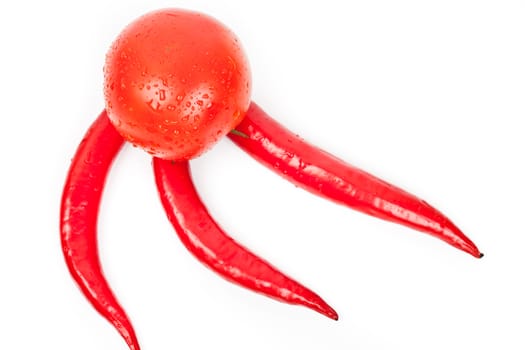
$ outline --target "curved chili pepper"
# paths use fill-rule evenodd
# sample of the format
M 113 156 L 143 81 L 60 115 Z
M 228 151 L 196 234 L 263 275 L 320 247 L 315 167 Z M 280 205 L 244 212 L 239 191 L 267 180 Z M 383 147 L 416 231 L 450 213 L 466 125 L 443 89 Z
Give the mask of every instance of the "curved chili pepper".
M 123 144 L 123 140 L 110 123 L 104 110 L 88 130 L 78 148 L 71 164 L 62 195 L 60 218 L 61 244 L 66 263 L 71 274 L 85 296 L 97 311 L 113 325 L 125 340 L 131 350 L 140 350 L 139 344 L 132 326 L 125 312 L 118 302 L 110 288 L 103 274 L 98 254 L 97 241 L 97 221 L 99 206 L 107 175 L 112 163 Z
M 231 140 L 256 160 L 296 185 L 312 193 L 337 203 L 373 216 L 407 226 L 434 236 L 478 258 L 483 256 L 473 242 L 460 231 L 447 217 L 423 200 L 368 173 L 355 167 L 328 153 L 306 142 L 267 115 L 259 106 L 252 102 L 244 119 L 229 136 Z
M 290 304 L 301 304 L 335 320 L 339 319 L 337 313 L 323 300 L 318 295 L 282 273 L 265 261 L 258 257 L 236 242 L 223 231 L 210 215 L 198 196 L 191 178 L 188 162 L 175 162 L 154 158 L 153 165 L 157 187 L 163 205 L 169 220 L 186 248 L 201 262 L 228 280 L 235 282 L 251 290 Z

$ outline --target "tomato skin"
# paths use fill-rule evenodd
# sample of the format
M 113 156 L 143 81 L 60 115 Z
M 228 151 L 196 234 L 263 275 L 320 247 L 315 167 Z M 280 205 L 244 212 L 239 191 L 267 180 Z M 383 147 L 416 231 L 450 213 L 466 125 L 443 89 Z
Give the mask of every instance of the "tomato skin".
M 108 115 L 118 132 L 128 141 L 159 158 L 175 160 L 190 159 L 202 154 L 237 125 L 241 121 L 249 106 L 251 90 L 251 78 L 248 61 L 238 39 L 229 29 L 213 18 L 196 12 L 177 9 L 165 9 L 146 14 L 128 25 L 113 43 L 106 57 L 104 93 Z

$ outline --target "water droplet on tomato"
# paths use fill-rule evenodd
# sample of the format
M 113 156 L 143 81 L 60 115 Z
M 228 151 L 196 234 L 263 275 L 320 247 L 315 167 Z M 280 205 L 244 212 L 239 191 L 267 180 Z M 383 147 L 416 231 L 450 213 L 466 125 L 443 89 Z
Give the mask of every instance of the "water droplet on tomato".
M 166 134 L 169 130 L 164 124 L 160 124 L 159 126 L 158 124 L 158 129 L 159 129 L 161 133 Z
M 161 105 L 158 101 L 154 101 L 152 98 L 147 104 L 152 110 L 156 111 L 160 111 L 161 109 Z

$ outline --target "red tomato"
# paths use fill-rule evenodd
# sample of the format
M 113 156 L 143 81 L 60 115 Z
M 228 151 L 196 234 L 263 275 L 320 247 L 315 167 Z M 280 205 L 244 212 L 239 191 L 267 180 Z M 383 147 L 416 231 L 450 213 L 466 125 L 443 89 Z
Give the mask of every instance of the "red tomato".
M 144 15 L 127 26 L 112 45 L 107 55 L 104 69 L 105 79 L 104 91 L 107 112 L 112 123 L 124 138 L 157 157 L 174 160 L 189 159 L 200 155 L 236 126 L 242 119 L 249 105 L 251 88 L 250 72 L 247 59 L 236 36 L 217 20 L 199 13 L 176 9 L 166 9 Z

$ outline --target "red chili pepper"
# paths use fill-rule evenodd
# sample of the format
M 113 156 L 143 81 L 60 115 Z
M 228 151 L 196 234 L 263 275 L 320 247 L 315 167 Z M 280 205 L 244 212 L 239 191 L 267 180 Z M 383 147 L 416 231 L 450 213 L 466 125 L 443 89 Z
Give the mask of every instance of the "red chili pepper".
M 178 9 L 164 9 L 147 14 L 128 25 L 110 48 L 104 69 L 105 77 L 104 94 L 112 125 L 106 112 L 102 113 L 87 132 L 74 157 L 65 183 L 60 212 L 61 243 L 66 262 L 71 274 L 88 300 L 118 331 L 132 350 L 140 350 L 132 324 L 107 283 L 98 257 L 97 238 L 97 216 L 107 174 L 125 139 L 141 147 L 152 155 L 170 160 L 152 159 L 158 193 L 168 217 L 186 248 L 207 266 L 225 278 L 252 290 L 284 302 L 305 306 L 336 320 L 338 314 L 316 294 L 284 274 L 237 243 L 222 230 L 209 214 L 193 186 L 187 160 L 200 155 L 238 124 L 229 136 L 236 144 L 262 163 L 297 185 L 315 194 L 351 208 L 428 233 L 477 257 L 483 256 L 473 243 L 444 215 L 417 197 L 346 163 L 299 138 L 272 119 L 253 102 L 243 121 L 239 124 L 250 102 L 251 78 L 247 60 L 234 34 L 219 22 L 205 15 Z
M 244 120 L 235 128 L 237 132 L 229 134 L 230 139 L 251 156 L 272 170 L 296 185 L 312 193 L 348 207 L 379 218 L 401 224 L 432 235 L 478 258 L 483 256 L 473 242 L 467 237 L 444 215 L 423 200 L 368 173 L 355 167 L 320 149 L 306 142 L 267 115 L 262 109 L 252 102 Z
M 65 260 L 71 274 L 83 293 L 96 310 L 114 326 L 125 340 L 131 350 L 140 350 L 134 330 L 128 317 L 111 290 L 104 276 L 98 255 L 97 236 L 97 222 L 99 206 L 107 175 L 113 162 L 124 142 L 122 138 L 110 123 L 104 111 L 92 125 L 81 142 L 72 161 L 63 191 L 60 216 L 61 242 Z M 247 288 L 284 302 L 303 305 L 329 317 L 337 320 L 337 313 L 315 293 L 285 275 L 269 264 L 241 246 L 223 232 L 208 213 L 197 194 L 191 179 L 187 162 L 175 163 L 154 158 L 154 167 L 157 185 L 162 202 L 169 218 L 185 246 L 203 263 L 224 277 Z
M 139 350 L 138 341 L 132 326 L 125 312 L 113 294 L 104 276 L 98 256 L 97 237 L 97 220 L 100 201 L 107 175 L 112 163 L 123 144 L 123 140 L 110 123 L 105 112 L 102 112 L 87 132 L 84 138 L 80 144 L 72 161 L 64 188 L 61 202 L 60 223 L 62 248 L 67 265 L 71 274 L 83 293 L 97 311 L 115 327 L 125 340 L 131 350 Z
M 336 312 L 316 294 L 292 279 L 286 276 L 268 263 L 255 255 L 237 243 L 223 231 L 210 215 L 198 195 L 193 184 L 189 169 L 188 162 L 175 162 L 154 158 L 153 164 L 157 188 L 163 205 L 169 219 L 186 248 L 199 260 L 207 266 L 228 280 L 235 282 L 249 289 L 287 303 L 303 305 L 337 321 L 338 317 Z

